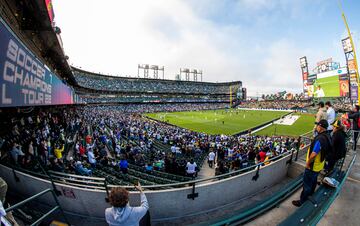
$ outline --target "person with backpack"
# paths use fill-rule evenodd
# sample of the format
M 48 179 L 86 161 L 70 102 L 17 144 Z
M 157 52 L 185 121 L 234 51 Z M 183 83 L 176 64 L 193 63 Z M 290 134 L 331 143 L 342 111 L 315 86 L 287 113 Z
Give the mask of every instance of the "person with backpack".
M 297 207 L 300 207 L 314 192 L 317 184 L 317 180 L 319 173 L 324 167 L 327 154 L 332 152 L 332 147 L 331 138 L 329 134 L 327 133 L 327 129 L 329 125 L 326 119 L 321 119 L 316 125 L 316 129 L 317 135 L 311 143 L 306 157 L 306 167 L 303 178 L 303 188 L 302 192 L 300 196 L 300 200 L 296 200 L 292 201 L 292 204 Z
M 356 105 L 354 109 L 348 115 L 348 119 L 352 119 L 352 129 L 354 130 L 353 135 L 353 149 L 355 152 L 358 139 L 360 125 L 360 121 L 359 117 L 360 115 L 359 108 L 360 110 L 359 105 Z

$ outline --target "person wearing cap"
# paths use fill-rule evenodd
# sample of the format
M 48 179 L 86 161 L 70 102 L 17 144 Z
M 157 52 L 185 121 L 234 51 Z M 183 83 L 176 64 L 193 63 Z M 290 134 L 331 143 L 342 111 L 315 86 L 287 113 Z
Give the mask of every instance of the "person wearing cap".
M 330 134 L 333 130 L 333 126 L 331 125 L 335 122 L 336 116 L 336 115 L 335 111 L 330 102 L 331 101 L 327 101 L 325 104 L 326 110 L 327 108 L 326 114 L 327 112 L 327 119 L 329 126 L 327 129 Z
M 359 105 L 356 105 L 354 109 L 348 114 L 348 118 L 351 119 L 352 119 L 352 129 L 354 130 L 353 137 L 353 150 L 356 150 L 357 140 L 358 142 L 359 128 L 358 123 L 360 114 L 359 109 Z
M 324 167 L 326 154 L 331 151 L 331 137 L 327 132 L 328 124 L 327 120 L 323 119 L 316 124 L 316 129 L 317 135 L 311 143 L 306 157 L 306 167 L 303 178 L 303 188 L 302 192 L 300 196 L 300 200 L 295 200 L 291 203 L 299 208 L 314 192 L 317 184 L 317 178 L 319 173 Z
M 322 102 L 322 101 L 318 103 L 319 108 L 315 118 L 315 122 L 314 131 L 315 137 L 316 135 L 316 133 L 317 123 L 324 119 L 325 120 L 327 120 L 327 111 L 325 107 L 324 102 Z
M 346 138 L 347 136 L 344 129 L 344 126 L 342 125 L 340 120 L 336 120 L 333 124 L 333 128 L 332 145 L 333 148 L 331 153 L 326 157 L 327 164 L 326 169 L 329 172 L 333 169 L 336 162 L 340 159 L 345 157 L 346 153 Z

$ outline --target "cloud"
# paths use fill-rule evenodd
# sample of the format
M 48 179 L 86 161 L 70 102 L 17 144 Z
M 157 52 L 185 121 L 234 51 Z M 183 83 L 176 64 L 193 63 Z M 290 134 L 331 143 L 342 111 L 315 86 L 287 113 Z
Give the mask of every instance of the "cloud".
M 204 81 L 226 81 L 241 80 L 252 96 L 256 91 L 269 92 L 285 90 L 301 91 L 301 75 L 299 63 L 299 57 L 313 52 L 298 46 L 295 41 L 283 35 L 284 29 L 278 26 L 278 22 L 287 23 L 278 20 L 281 16 L 291 18 L 303 5 L 300 0 L 293 3 L 283 0 L 251 0 L 225 1 L 209 0 L 187 1 L 183 0 L 131 1 L 105 1 L 82 0 L 72 1 L 53 1 L 57 23 L 61 28 L 65 51 L 73 64 L 87 70 L 122 76 L 128 75 L 137 76 L 137 65 L 146 63 L 165 66 L 165 74 L 167 79 L 174 79 L 180 68 L 200 69 L 204 72 Z M 285 16 L 280 14 L 287 11 L 293 7 Z M 256 23 L 251 22 L 256 19 Z

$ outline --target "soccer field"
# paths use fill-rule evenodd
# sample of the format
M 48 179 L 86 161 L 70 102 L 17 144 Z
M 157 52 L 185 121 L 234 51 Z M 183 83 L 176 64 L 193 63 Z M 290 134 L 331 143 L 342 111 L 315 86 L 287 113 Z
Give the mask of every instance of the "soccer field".
M 198 132 L 204 132 L 208 134 L 217 134 L 232 135 L 237 133 L 254 127 L 289 113 L 284 111 L 269 111 L 247 110 L 237 110 L 233 109 L 231 110 L 216 110 L 184 112 L 160 113 L 151 113 L 145 115 L 151 118 L 162 121 Z
M 308 114 L 294 114 L 300 116 L 295 122 L 293 125 L 282 125 L 274 124 L 256 133 L 258 135 L 269 135 L 267 136 L 276 135 L 297 136 L 301 135 L 313 130 L 314 126 L 314 122 L 315 120 L 314 115 Z

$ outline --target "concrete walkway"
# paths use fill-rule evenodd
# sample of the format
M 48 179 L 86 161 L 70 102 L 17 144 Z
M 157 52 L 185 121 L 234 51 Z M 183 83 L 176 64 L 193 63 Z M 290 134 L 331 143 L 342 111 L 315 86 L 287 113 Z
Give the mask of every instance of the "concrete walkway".
M 207 161 L 206 159 L 201 169 L 198 174 L 198 177 L 195 179 L 202 179 L 209 178 L 215 176 L 215 164 L 211 169 L 209 166 Z
M 360 225 L 360 163 L 360 152 L 358 147 L 357 154 L 357 158 L 343 187 L 339 195 L 321 220 L 318 225 L 325 226 L 332 226 L 342 225 L 351 226 Z

